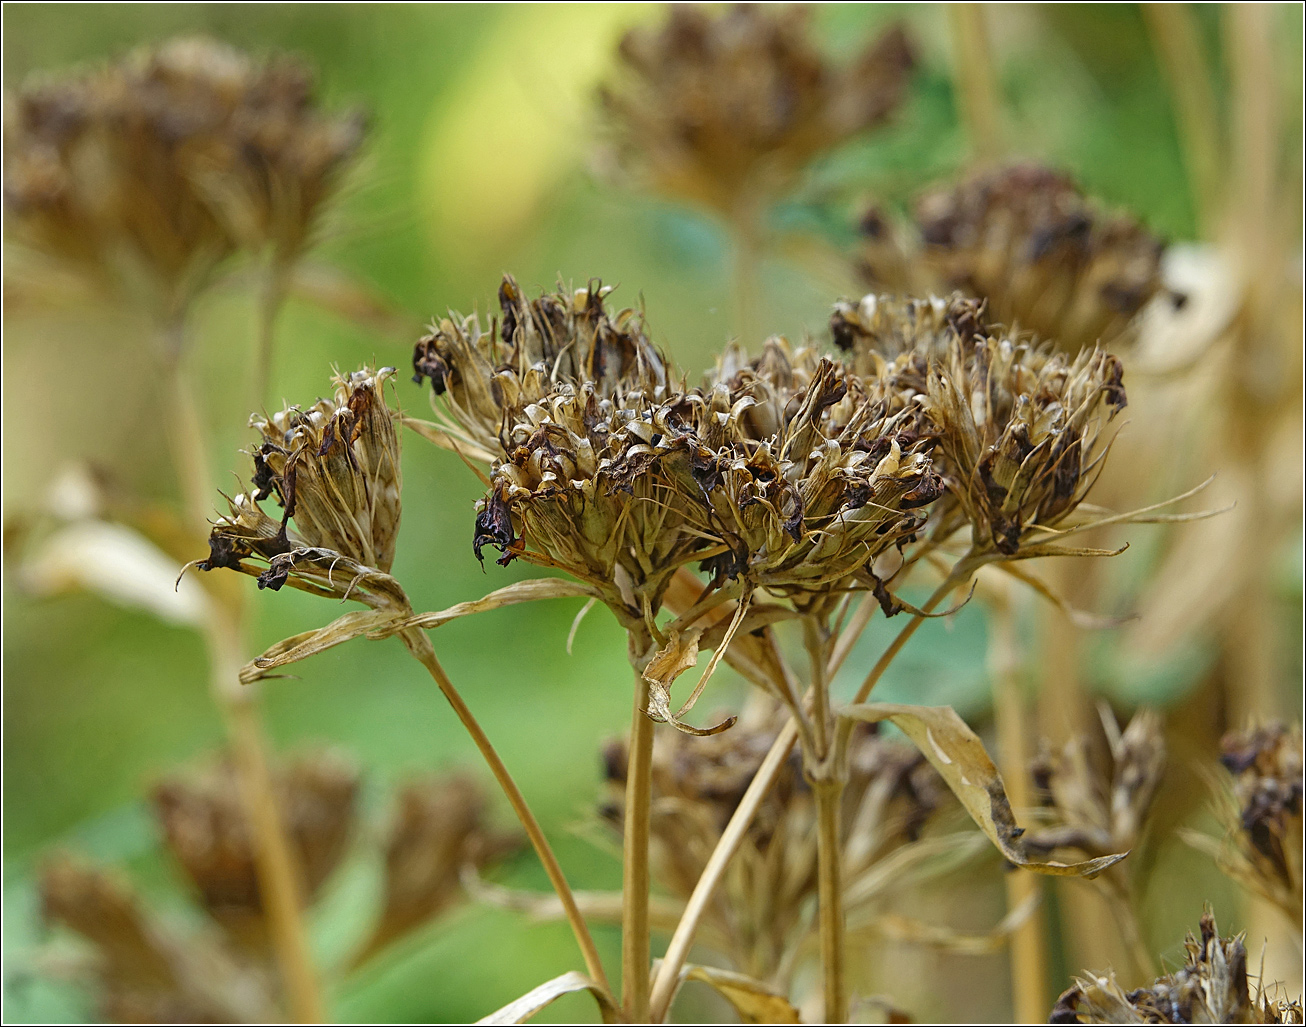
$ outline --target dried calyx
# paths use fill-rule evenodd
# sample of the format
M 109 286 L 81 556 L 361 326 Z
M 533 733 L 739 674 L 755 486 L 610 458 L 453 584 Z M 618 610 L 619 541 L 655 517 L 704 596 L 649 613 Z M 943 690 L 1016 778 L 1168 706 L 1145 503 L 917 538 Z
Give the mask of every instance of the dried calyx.
M 262 63 L 228 46 L 202 38 L 182 38 L 80 76 L 31 85 L 6 101 L 4 192 L 6 228 L 15 238 L 49 256 L 69 262 L 137 298 L 145 291 L 164 316 L 175 316 L 204 284 L 221 261 L 237 250 L 270 250 L 279 261 L 291 260 L 305 247 L 325 203 L 338 187 L 341 172 L 363 140 L 363 119 L 356 113 L 328 117 L 314 103 L 312 75 L 300 63 L 283 55 Z
M 814 801 L 796 753 L 759 809 L 703 923 L 704 942 L 730 960 L 735 969 L 787 991 L 794 966 L 814 930 L 811 913 L 817 890 Z M 655 880 L 674 897 L 687 900 L 731 816 L 788 715 L 779 705 L 763 704 L 750 708 L 732 731 L 704 739 L 670 731 L 655 736 L 652 772 L 652 872 Z M 866 927 L 890 900 L 891 891 L 924 864 L 889 857 L 915 842 L 938 808 L 949 800 L 946 787 L 914 748 L 859 730 L 851 749 L 843 818 L 845 877 L 851 925 Z M 603 753 L 609 798 L 600 814 L 618 829 L 622 823 L 627 754 L 625 741 L 613 741 Z
M 911 225 L 900 229 L 876 209 L 862 217 L 861 273 L 872 287 L 914 291 L 957 291 L 987 301 L 990 317 L 1016 331 L 1031 332 L 1070 353 L 1095 344 L 1122 346 L 1131 341 L 1138 313 L 1154 298 L 1165 293 L 1161 272 L 1162 243 L 1127 214 L 1106 211 L 1085 197 L 1068 176 L 1028 162 L 978 173 L 954 186 L 935 189 L 919 197 Z
M 394 371 L 393 367 L 338 376 L 334 396 L 305 409 L 292 406 L 271 417 L 255 416 L 251 421 L 263 440 L 254 453 L 253 491 L 228 500 L 229 512 L 215 521 L 210 537 L 210 556 L 196 565 L 202 570 L 226 567 L 257 576 L 261 588 L 279 589 L 289 581 L 298 588 L 340 598 L 351 597 L 374 606 L 405 600 L 390 575 L 401 514 L 401 474 L 395 416 L 385 401 L 384 386 Z M 266 514 L 259 504 L 271 496 L 283 509 L 279 521 Z
M 809 40 L 807 10 L 797 5 L 781 11 L 739 4 L 718 15 L 698 6 L 676 5 L 659 28 L 630 30 L 619 44 L 620 76 L 600 93 L 619 164 L 658 192 L 731 216 L 740 205 L 783 194 L 816 156 L 885 121 L 900 103 L 915 59 L 901 28 L 891 28 L 845 67 L 834 67 Z
M 1059 997 L 1049 1019 L 1054 1024 L 1113 1024 L 1126 1023 L 1171 1024 L 1222 1023 L 1255 1024 L 1300 1024 L 1304 1021 L 1301 1003 L 1275 997 L 1275 988 L 1249 975 L 1243 935 L 1222 939 L 1210 910 L 1201 917 L 1199 939 L 1189 935 L 1185 942 L 1185 962 L 1181 968 L 1141 988 L 1126 992 L 1110 972 L 1104 975 L 1091 974 L 1076 978 L 1076 983 Z

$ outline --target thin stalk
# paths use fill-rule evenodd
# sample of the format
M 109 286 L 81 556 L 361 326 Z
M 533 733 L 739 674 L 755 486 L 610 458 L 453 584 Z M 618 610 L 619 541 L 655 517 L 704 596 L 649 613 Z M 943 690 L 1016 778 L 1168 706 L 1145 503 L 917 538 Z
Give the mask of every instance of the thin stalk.
M 952 68 L 955 91 L 964 126 L 970 141 L 973 158 L 978 161 L 989 161 L 998 157 L 1002 149 L 999 94 L 983 5 L 977 3 L 952 3 L 948 5 L 952 45 Z
M 1009 584 L 1004 580 L 995 580 L 990 602 L 989 662 L 999 747 L 1000 768 L 1013 808 L 1020 811 L 1029 807 L 1029 720 L 1018 674 L 1020 658 Z M 1009 954 L 1014 1016 L 1017 1023 L 1042 1023 L 1049 1008 L 1046 994 L 1047 968 L 1044 920 L 1036 910 L 1011 935 Z M 1008 911 L 1019 909 L 1041 890 L 1041 879 L 1033 873 L 1014 872 L 1005 875 Z
M 1135 910 L 1136 906 L 1129 889 L 1110 873 L 1101 876 L 1096 882 L 1105 898 L 1132 959 L 1140 982 L 1156 979 L 1158 971 L 1155 961 L 1143 937 Z
M 845 918 L 843 904 L 841 830 L 840 823 L 843 787 L 841 780 L 814 781 L 813 791 L 816 807 L 818 827 L 818 906 L 820 945 L 824 985 L 825 1023 L 848 1023 L 848 998 L 846 968 Z
M 222 714 L 237 770 L 239 791 L 252 829 L 259 889 L 292 1020 L 311 1023 L 325 1021 L 325 1007 L 311 957 L 304 920 L 300 873 L 284 828 L 266 756 L 266 746 L 251 697 L 243 692 L 237 675 L 244 660 L 238 600 L 224 605 L 218 593 L 210 591 L 215 607 L 204 632 L 209 651 L 211 692 Z M 197 402 L 182 366 L 184 352 L 182 323 L 176 320 L 165 332 L 164 345 L 168 391 L 172 411 L 170 440 L 175 471 L 190 523 L 203 533 L 207 526 L 211 478 Z
M 400 639 L 411 654 L 426 668 L 479 750 L 522 825 L 562 904 L 565 915 L 581 950 L 589 976 L 606 992 L 611 990 L 591 935 L 564 874 L 538 822 L 517 785 L 484 731 L 443 669 L 426 634 L 419 629 L 410 628 L 400 633 Z
M 258 301 L 257 346 L 254 386 L 255 408 L 267 402 L 267 391 L 270 380 L 275 342 L 276 320 L 285 300 L 288 290 L 291 264 L 274 254 L 270 261 L 267 278 Z
M 650 1005 L 651 1023 L 664 1022 L 678 985 L 680 972 L 692 947 L 699 924 L 731 860 L 737 851 L 758 809 L 786 764 L 798 734 L 795 722 L 791 719 L 781 731 L 760 765 L 709 858 L 673 934 L 652 986 Z
M 650 1004 L 649 853 L 651 795 L 651 772 L 654 724 L 646 712 L 649 700 L 649 686 L 642 674 L 636 671 L 625 797 L 623 845 L 622 966 L 622 1010 L 631 1023 L 649 1023 Z
M 758 308 L 760 296 L 760 265 L 762 252 L 757 205 L 743 200 L 730 219 L 729 227 L 733 247 L 732 280 L 731 284 L 734 309 L 734 326 L 740 341 L 746 347 L 758 343 Z

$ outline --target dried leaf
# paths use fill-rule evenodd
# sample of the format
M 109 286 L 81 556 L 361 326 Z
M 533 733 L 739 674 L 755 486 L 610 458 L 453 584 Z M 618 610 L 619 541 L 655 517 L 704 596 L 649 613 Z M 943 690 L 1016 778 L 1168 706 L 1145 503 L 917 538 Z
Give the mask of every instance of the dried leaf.
M 515 911 L 537 921 L 561 921 L 566 916 L 561 901 L 555 893 L 508 888 L 485 880 L 473 865 L 464 866 L 460 879 L 464 888 L 474 899 L 499 908 Z M 621 923 L 623 898 L 620 891 L 609 892 L 577 890 L 572 893 L 577 906 L 586 921 L 617 925 Z M 674 931 L 684 911 L 684 902 L 652 894 L 649 906 L 649 921 L 651 929 L 669 932 Z
M 1057 593 L 1038 576 L 1012 563 L 1001 561 L 994 565 L 1028 586 L 1055 605 L 1075 626 L 1088 630 L 1105 630 L 1121 626 L 1137 618 L 1137 613 L 1116 617 L 1095 614 L 1071 606 L 1065 598 Z
M 731 1003 L 743 1023 L 777 1023 L 800 1024 L 802 1020 L 798 1010 L 787 998 L 763 983 L 743 974 L 713 967 L 688 964 L 681 970 L 681 981 L 692 980 L 707 984 Z
M 489 464 L 494 462 L 495 456 L 469 439 L 458 437 L 451 431 L 436 423 L 408 417 L 400 416 L 400 423 L 433 444 L 456 453 L 465 459 L 470 458 Z M 482 471 L 473 468 L 488 487 L 489 482 Z
M 845 708 L 840 713 L 841 717 L 873 723 L 889 720 L 905 733 L 944 779 L 977 824 L 1010 862 L 1037 872 L 1051 875 L 1093 877 L 1124 858 L 1127 852 L 1071 864 L 1031 861 L 1016 842 L 1024 832 L 1017 825 L 999 773 L 978 737 L 951 707 L 932 707 L 879 703 L 869 703 Z
M 405 627 L 405 619 L 389 611 L 362 610 L 347 613 L 324 627 L 292 636 L 275 644 L 242 668 L 239 678 L 244 685 L 271 676 L 268 671 L 300 661 L 325 650 L 365 635 L 374 639 L 386 638 Z
M 700 736 L 712 735 L 727 729 L 735 723 L 736 718 L 732 717 L 713 727 L 704 729 L 683 723 L 670 708 L 670 689 L 676 678 L 696 665 L 701 631 L 695 630 L 683 633 L 672 630 L 667 642 L 646 665 L 643 675 L 650 687 L 648 715 L 657 722 L 670 724 L 679 731 Z
M 36 595 L 49 596 L 72 590 L 89 590 L 118 605 L 146 610 L 167 623 L 199 628 L 207 620 L 208 598 L 201 585 L 188 579 L 177 582 L 180 564 L 171 559 L 142 535 L 122 525 L 96 520 L 78 521 L 53 533 L 18 570 L 22 586 Z
M 479 599 L 456 604 L 442 611 L 421 613 L 406 620 L 402 626 L 432 629 L 464 616 L 485 612 L 509 605 L 551 598 L 595 597 L 595 589 L 579 582 L 558 578 L 537 578 L 514 583 L 494 591 Z
M 939 950 L 966 955 L 982 955 L 1000 951 L 1007 943 L 1008 937 L 1027 921 L 1039 904 L 1041 896 L 1035 892 L 1007 914 L 991 931 L 978 935 L 959 932 L 945 926 L 925 923 L 913 918 L 887 912 L 876 918 L 875 928 L 883 937 L 896 941 L 928 946 Z
M 493 1013 L 479 1020 L 477 1024 L 494 1025 L 519 1024 L 525 1022 L 542 1009 L 564 995 L 584 990 L 591 991 L 608 1021 L 614 1010 L 610 997 L 588 977 L 576 971 L 569 971 L 539 986 Z

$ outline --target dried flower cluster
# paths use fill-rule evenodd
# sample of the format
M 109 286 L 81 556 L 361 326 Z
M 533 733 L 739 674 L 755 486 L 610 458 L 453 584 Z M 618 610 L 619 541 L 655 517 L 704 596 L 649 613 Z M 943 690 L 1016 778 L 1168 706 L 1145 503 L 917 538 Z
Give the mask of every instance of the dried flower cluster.
M 1072 354 L 1094 344 L 1119 346 L 1126 342 L 1135 317 L 1150 300 L 1163 292 L 1160 268 L 1163 245 L 1128 215 L 1106 212 L 1086 198 L 1068 176 L 1031 163 L 978 173 L 955 186 L 928 191 L 917 200 L 912 226 L 899 231 L 876 209 L 862 217 L 861 272 L 872 287 L 913 290 L 959 291 L 987 301 L 989 317 L 1015 331 L 1030 332 Z
M 260 895 L 251 830 L 227 761 L 167 779 L 154 790 L 154 807 L 166 845 L 197 893 L 202 907 L 222 929 L 221 939 L 206 932 L 177 933 L 146 907 L 123 878 L 65 856 L 47 865 L 40 885 L 46 918 L 71 929 L 92 944 L 90 969 L 96 983 L 100 1017 L 111 1022 L 275 1022 L 283 1018 L 264 905 Z M 349 964 L 356 967 L 395 942 L 442 915 L 462 897 L 461 875 L 465 867 L 484 868 L 515 850 L 519 839 L 488 827 L 483 793 L 469 778 L 456 774 L 412 781 L 398 790 L 398 810 L 385 838 L 384 897 L 370 932 Z M 302 756 L 281 769 L 274 783 L 310 905 L 343 860 L 358 831 L 358 773 L 351 763 L 327 752 Z
M 361 144 L 364 123 L 357 113 L 332 118 L 319 111 L 314 100 L 312 76 L 302 64 L 283 56 L 262 64 L 223 44 L 197 38 L 177 40 L 82 76 L 33 85 L 7 101 L 4 154 L 6 229 L 29 246 L 151 300 L 166 315 L 176 315 L 203 285 L 220 262 L 237 250 L 272 250 L 281 261 L 292 259 L 305 245 L 323 205 L 338 185 L 340 173 Z
M 1112 974 L 1083 976 L 1058 999 L 1049 1021 L 1058 1024 L 1303 1024 L 1303 1013 L 1300 1003 L 1274 998 L 1260 980 L 1253 987 L 1248 975 L 1247 956 L 1242 934 L 1233 938 L 1220 938 L 1212 913 L 1206 912 L 1200 920 L 1200 939 L 1189 935 L 1185 942 L 1185 964 L 1173 973 L 1160 977 L 1149 985 L 1126 993 Z
M 1144 835 L 1150 810 L 1166 768 L 1166 750 L 1160 715 L 1146 708 L 1137 712 L 1121 733 L 1109 711 L 1102 711 L 1110 748 L 1110 769 L 1103 773 L 1093 766 L 1086 736 L 1072 737 L 1058 753 L 1044 747 L 1032 769 L 1036 791 L 1053 822 L 1025 833 L 1026 846 L 1032 850 L 1049 852 L 1061 848 L 1074 848 L 1094 856 L 1133 849 Z
M 808 9 L 795 5 L 778 13 L 753 5 L 737 5 L 718 15 L 698 6 L 676 5 L 660 28 L 629 31 L 620 43 L 621 76 L 601 93 L 620 163 L 658 192 L 732 217 L 740 205 L 785 192 L 815 156 L 884 121 L 900 103 L 915 58 L 901 29 L 890 29 L 843 69 L 832 66 L 808 40 Z
M 796 753 L 756 815 L 704 922 L 705 942 L 730 960 L 735 969 L 784 989 L 814 932 L 813 907 L 818 888 L 814 800 Z M 850 755 L 849 781 L 843 797 L 844 852 L 850 928 L 872 929 L 876 914 L 891 906 L 893 892 L 939 868 L 920 842 L 921 832 L 950 797 L 944 784 L 915 749 L 866 730 L 857 733 Z M 687 900 L 722 832 L 785 720 L 785 711 L 776 704 L 754 706 L 731 731 L 705 739 L 669 731 L 658 736 L 654 744 L 651 866 L 654 880 L 674 898 Z M 627 742 L 614 740 L 603 751 L 609 798 L 601 810 L 604 819 L 621 827 L 627 763 Z
M 256 416 L 250 421 L 263 440 L 254 453 L 253 491 L 228 500 L 229 512 L 216 520 L 210 538 L 210 556 L 196 565 L 203 571 L 226 567 L 257 576 L 260 588 L 280 589 L 289 580 L 298 588 L 340 598 L 351 596 L 374 606 L 406 601 L 388 573 L 393 561 L 401 511 L 401 474 L 395 416 L 387 404 L 383 387 L 394 372 L 393 368 L 336 376 L 334 395 L 307 408 L 290 407 L 271 417 Z M 283 508 L 280 521 L 267 515 L 259 504 L 271 496 Z

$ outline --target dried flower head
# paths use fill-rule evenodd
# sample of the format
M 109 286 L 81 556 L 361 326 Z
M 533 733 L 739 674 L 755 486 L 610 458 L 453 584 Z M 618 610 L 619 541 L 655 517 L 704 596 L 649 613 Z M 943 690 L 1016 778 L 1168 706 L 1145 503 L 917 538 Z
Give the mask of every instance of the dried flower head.
M 700 6 L 675 5 L 660 28 L 631 30 L 619 44 L 620 76 L 600 94 L 621 164 L 657 191 L 729 216 L 742 205 L 785 193 L 815 156 L 886 120 L 900 102 L 914 59 L 902 29 L 894 27 L 870 45 L 848 67 L 836 68 L 825 59 L 808 38 L 808 10 L 796 5 L 780 11 L 740 4 L 718 15 Z
M 388 944 L 442 915 L 463 896 L 461 876 L 465 868 L 481 869 L 494 864 L 521 846 L 519 835 L 497 832 L 488 825 L 485 797 L 477 784 L 465 775 L 431 776 L 408 784 L 397 794 L 398 807 L 386 841 L 384 899 L 377 924 L 353 962 L 358 965 Z
M 755 816 L 703 922 L 704 942 L 730 959 L 736 969 L 786 990 L 796 959 L 815 928 L 812 916 L 817 888 L 814 801 L 796 753 Z M 787 716 L 778 705 L 752 707 L 731 731 L 705 738 L 670 731 L 655 737 L 652 773 L 651 865 L 654 879 L 675 898 L 687 899 L 730 818 Z M 846 893 L 850 928 L 865 928 L 908 875 L 928 872 L 928 860 L 887 859 L 912 844 L 948 795 L 946 787 L 915 749 L 860 730 L 852 744 L 843 818 Z M 621 827 L 628 751 L 624 740 L 606 746 L 603 756 L 610 798 L 601 811 L 605 819 Z
M 1036 787 L 1053 823 L 1026 832 L 1025 846 L 1032 851 L 1050 852 L 1060 848 L 1076 848 L 1092 856 L 1132 850 L 1143 836 L 1153 802 L 1165 771 L 1166 753 L 1162 720 L 1154 710 L 1140 709 L 1121 733 L 1110 712 L 1104 708 L 1101 714 L 1110 746 L 1110 769 L 1102 774 L 1091 764 L 1087 737 L 1073 736 L 1057 754 L 1045 748 L 1031 767 Z
M 1280 907 L 1298 926 L 1301 922 L 1303 894 L 1303 748 L 1301 728 L 1275 723 L 1227 734 L 1222 741 L 1221 762 L 1232 776 L 1232 802 L 1220 803 L 1226 830 L 1225 843 L 1216 854 L 1223 868 L 1236 879 Z
M 58 857 L 45 866 L 39 884 L 43 915 L 48 921 L 62 924 L 84 938 L 92 948 L 90 971 L 96 986 L 98 1017 L 107 1022 L 136 1023 L 209 1023 L 272 1022 L 282 1017 L 270 998 L 267 984 L 258 973 L 237 964 L 219 948 L 199 938 L 177 939 L 147 915 L 131 888 L 116 876 L 67 857 Z
M 260 64 L 236 50 L 208 39 L 177 39 L 90 73 L 31 86 L 6 102 L 4 161 L 6 228 L 20 241 L 51 257 L 69 262 L 137 298 L 144 293 L 163 316 L 177 316 L 222 261 L 238 249 L 272 249 L 282 261 L 295 257 L 304 245 L 342 170 L 361 142 L 363 125 L 357 113 L 334 118 L 321 114 L 314 101 L 311 74 L 287 56 Z
M 1200 920 L 1200 938 L 1187 935 L 1185 965 L 1173 973 L 1160 977 L 1147 986 L 1126 993 L 1111 973 L 1076 978 L 1076 983 L 1060 996 L 1049 1018 L 1053 1024 L 1302 1024 L 1303 1018 L 1301 1003 L 1273 997 L 1273 988 L 1258 980 L 1254 988 L 1249 979 L 1243 935 L 1222 939 L 1209 909 Z
M 498 293 L 502 320 L 484 331 L 478 317 L 451 314 L 417 343 L 413 357 L 414 381 L 430 380 L 434 399 L 440 397 L 446 415 L 444 428 L 474 450 L 493 455 L 509 447 L 504 432 L 529 405 L 542 402 L 558 385 L 591 383 L 597 397 L 624 406 L 628 395 L 660 400 L 669 385 L 666 361 L 647 337 L 641 314 L 628 308 L 610 315 L 603 303 L 612 290 L 594 279 L 584 290 L 559 289 L 529 301 L 511 276 L 505 276 Z
M 278 589 L 293 577 L 296 587 L 338 597 L 353 595 L 372 606 L 399 600 L 402 595 L 388 573 L 393 561 L 401 511 L 401 473 L 395 415 L 385 401 L 384 383 L 395 374 L 392 367 L 337 376 L 334 396 L 308 408 L 290 407 L 271 417 L 254 416 L 251 422 L 263 439 L 254 453 L 253 493 L 229 499 L 229 513 L 217 519 L 210 535 L 210 557 L 197 565 L 202 571 L 226 566 L 258 577 L 260 587 Z M 280 521 L 270 518 L 258 504 L 271 496 L 283 507 Z
M 1163 244 L 1127 215 L 1105 212 L 1088 200 L 1067 176 L 1031 163 L 979 173 L 955 186 L 926 193 L 917 203 L 915 216 L 921 240 L 920 260 L 934 288 L 960 291 L 987 301 L 990 317 L 1014 330 L 1028 330 L 1072 353 L 1093 344 L 1119 345 L 1138 312 L 1162 290 L 1160 267 Z M 881 252 L 869 258 L 883 268 L 887 262 Z M 879 234 L 871 242 L 883 251 L 885 237 Z
M 957 335 L 946 360 L 932 370 L 922 403 L 940 432 L 937 452 L 941 470 L 971 524 L 976 546 L 1015 556 L 1029 531 L 1054 527 L 1076 509 L 1090 489 L 1106 450 L 1102 437 L 1107 424 L 1126 404 L 1122 365 L 1117 358 L 1097 349 L 1084 349 L 1075 358 L 1000 336 L 977 336 L 966 346 Z
M 196 889 L 204 907 L 238 946 L 250 952 L 266 954 L 269 946 L 268 927 L 260 891 L 253 834 L 230 761 L 224 761 L 197 772 L 170 777 L 155 788 L 152 801 L 168 847 Z M 311 903 L 343 857 L 354 826 L 359 774 L 349 762 L 327 752 L 299 757 L 279 771 L 274 783 L 285 828 L 299 868 L 306 899 Z

